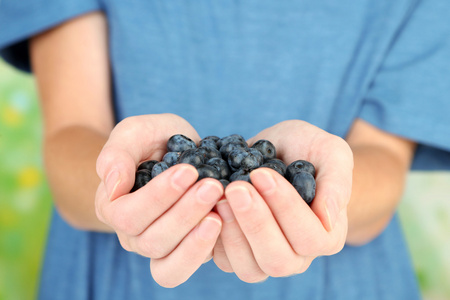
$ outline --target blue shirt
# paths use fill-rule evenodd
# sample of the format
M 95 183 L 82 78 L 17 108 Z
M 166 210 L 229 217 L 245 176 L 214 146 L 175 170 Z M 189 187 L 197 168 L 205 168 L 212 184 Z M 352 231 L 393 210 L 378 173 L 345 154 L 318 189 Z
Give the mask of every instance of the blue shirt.
M 0 4 L 0 49 L 4 58 L 22 69 L 28 69 L 27 39 L 37 33 L 84 13 L 100 10 L 107 14 L 109 25 L 109 45 L 114 94 L 114 104 L 117 121 L 132 115 L 170 112 L 180 115 L 191 123 L 201 136 L 238 133 L 248 138 L 265 128 L 287 119 L 302 119 L 344 138 L 355 118 L 361 118 L 386 131 L 416 141 L 419 145 L 413 164 L 414 169 L 448 169 L 450 165 L 450 117 L 450 83 L 450 25 L 447 20 L 450 13 L 450 2 L 446 0 L 312 1 L 297 0 L 285 1 L 217 1 L 199 0 L 195 1 L 47 0 L 3 0 Z M 151 279 L 148 259 L 121 249 L 116 235 L 79 231 L 69 227 L 55 211 L 53 215 L 42 276 L 40 294 L 42 299 L 362 299 L 416 299 L 420 297 L 406 245 L 396 215 L 381 236 L 361 247 L 346 246 L 336 255 L 317 258 L 305 273 L 287 278 L 270 278 L 263 283 L 249 284 L 239 281 L 235 275 L 222 272 L 211 262 L 204 265 L 185 283 L 174 289 L 161 288 Z

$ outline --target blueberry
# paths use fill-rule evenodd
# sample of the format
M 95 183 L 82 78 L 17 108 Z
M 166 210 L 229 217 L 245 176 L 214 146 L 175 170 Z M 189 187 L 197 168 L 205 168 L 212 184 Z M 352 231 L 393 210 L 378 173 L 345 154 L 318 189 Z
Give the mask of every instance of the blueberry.
M 292 184 L 297 191 L 303 199 L 309 206 L 313 200 L 315 196 L 316 184 L 314 177 L 308 172 L 304 171 L 300 171 L 294 175 L 291 181 Z
M 217 141 L 219 139 L 218 136 L 216 141 L 211 135 L 211 137 L 207 137 L 203 139 L 199 142 L 199 148 L 202 147 L 206 147 L 213 148 L 218 150 Z
M 228 179 L 231 174 L 231 172 L 228 163 L 224 160 L 222 158 L 214 157 L 205 162 L 207 163 L 206 164 L 214 167 L 218 170 L 221 179 Z
M 256 149 L 252 148 L 248 148 L 249 155 L 243 160 L 242 164 L 242 168 L 250 170 L 260 167 L 260 165 L 262 165 L 264 160 L 263 155 L 261 152 Z
M 190 164 L 196 167 L 204 163 L 204 159 L 202 153 L 200 152 L 195 148 L 196 149 L 189 149 L 182 152 L 178 160 L 178 163 L 185 163 Z
M 267 162 L 262 165 L 259 167 L 264 167 L 269 168 L 276 171 L 277 172 L 284 177 L 285 176 L 285 172 L 283 168 L 278 164 L 274 162 Z
M 156 178 L 155 177 L 163 172 L 169 168 L 169 167 L 166 162 L 162 161 L 163 162 L 158 162 L 158 163 L 154 165 L 151 175 L 152 175 L 152 178 Z
M 211 158 L 216 157 L 220 158 L 222 157 L 220 151 L 215 148 L 211 147 L 202 146 L 198 148 L 197 147 L 197 151 L 201 153 L 203 155 L 204 161 L 205 161 Z
M 133 192 L 139 189 L 147 184 L 152 178 L 152 174 L 150 170 L 146 169 L 139 169 L 135 174 L 135 182 L 133 187 L 131 191 L 129 192 Z
M 197 168 L 197 170 L 199 175 L 198 180 L 200 180 L 204 178 L 213 178 L 218 180 L 220 179 L 220 175 L 218 170 L 214 167 L 206 164 L 200 164 Z
M 246 141 L 241 135 L 237 134 L 234 134 L 227 136 L 220 139 L 217 142 L 218 149 L 219 149 L 223 146 L 230 143 L 240 143 L 245 144 L 247 145 Z
M 233 142 L 225 144 L 224 145 L 219 148 L 221 149 L 219 149 L 223 159 L 227 161 L 229 153 L 237 149 L 248 149 L 248 147 L 246 143 L 238 142 Z
M 151 171 L 153 167 L 157 162 L 158 164 L 158 161 L 156 160 L 148 160 L 143 162 L 138 166 L 138 170 L 145 169 L 149 170 Z
M 259 150 L 262 154 L 264 158 L 264 160 L 268 160 L 271 159 L 276 158 L 276 149 L 275 147 L 270 141 L 266 140 L 259 140 L 253 144 L 251 148 L 253 148 Z
M 231 174 L 231 175 L 229 179 L 230 182 L 236 181 L 240 180 L 249 182 L 250 183 L 251 183 L 250 176 L 250 172 L 247 170 L 241 169 Z
M 220 181 L 224 189 L 227 187 L 230 182 L 226 179 L 222 179 L 218 180 Z
M 286 175 L 285 175 L 287 180 L 290 181 L 297 172 L 304 171 L 310 173 L 314 178 L 315 176 L 315 169 L 313 165 L 309 162 L 304 160 L 298 160 L 293 162 L 287 167 L 286 171 Z
M 197 147 L 194 141 L 187 137 L 181 134 L 176 134 L 176 135 L 171 136 L 167 143 L 167 148 L 168 152 L 181 152 L 189 149 L 193 149 Z
M 234 172 L 240 169 L 243 161 L 248 155 L 249 157 L 249 152 L 244 149 L 236 149 L 232 151 L 231 151 L 228 156 L 228 163 L 232 171 L 234 171 Z
M 274 158 L 275 159 L 271 159 L 264 162 L 264 164 L 275 165 L 277 169 L 280 169 L 281 173 L 279 171 L 280 175 L 282 173 L 284 177 L 286 172 L 287 167 L 285 163 L 280 159 Z
M 259 167 L 263 162 L 263 156 L 258 150 L 250 148 L 251 149 L 238 149 L 234 150 L 229 154 L 228 158 L 228 162 L 230 167 L 233 171 L 237 171 L 239 169 L 252 170 Z
M 181 155 L 181 152 L 167 152 L 163 157 L 163 161 L 170 167 L 176 164 L 178 160 L 180 155 Z

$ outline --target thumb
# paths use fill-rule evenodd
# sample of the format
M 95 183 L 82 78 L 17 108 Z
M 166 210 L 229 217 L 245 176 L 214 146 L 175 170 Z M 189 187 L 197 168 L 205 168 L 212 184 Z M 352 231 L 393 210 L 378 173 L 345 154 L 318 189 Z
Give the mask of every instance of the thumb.
M 107 197 L 110 201 L 115 199 L 130 192 L 134 183 L 137 162 L 133 159 L 129 153 L 121 149 L 115 148 L 111 146 L 106 146 L 101 152 L 97 160 L 97 174 L 103 182 L 105 186 Z

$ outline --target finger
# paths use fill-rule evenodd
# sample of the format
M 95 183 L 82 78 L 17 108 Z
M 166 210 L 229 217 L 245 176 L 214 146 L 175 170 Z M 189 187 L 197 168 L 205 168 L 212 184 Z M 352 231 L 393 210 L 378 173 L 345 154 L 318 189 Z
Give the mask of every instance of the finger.
M 183 240 L 175 250 L 169 256 L 159 259 L 151 259 L 150 266 L 151 272 L 155 281 L 163 287 L 174 287 L 186 281 L 203 263 L 213 249 L 220 232 L 222 223 L 218 215 L 214 212 L 210 212 Z
M 317 256 L 327 252 L 330 247 L 334 246 L 334 241 L 332 235 L 325 230 L 321 222 L 301 197 L 291 184 L 276 172 L 267 168 L 260 168 L 252 172 L 250 176 L 254 187 L 264 199 L 289 243 L 296 253 L 302 256 Z
M 170 168 L 153 179 L 143 187 L 135 192 L 120 197 L 114 201 L 110 201 L 105 197 L 98 199 L 98 210 L 103 220 L 117 231 L 134 236 L 141 234 L 145 229 L 165 212 L 195 183 L 198 177 L 198 173 L 193 166 L 186 164 L 181 164 Z
M 225 252 L 225 254 L 234 273 L 243 281 L 249 283 L 259 282 L 265 280 L 268 276 L 262 271 L 257 262 L 250 246 L 245 236 L 235 218 L 231 208 L 227 200 L 221 200 L 216 206 L 218 212 L 223 221 L 222 230 L 220 236 Z
M 114 199 L 129 192 L 133 185 L 134 181 L 134 174 L 136 167 L 141 161 L 149 159 L 155 159 L 160 160 L 166 151 L 166 144 L 168 139 L 174 134 L 180 133 L 186 134 L 191 138 L 195 140 L 199 140 L 198 135 L 188 122 L 177 116 L 170 114 L 162 114 L 160 115 L 145 115 L 126 118 L 122 121 L 113 129 L 107 142 L 101 152 L 97 160 L 97 173 L 101 180 L 105 182 L 109 199 Z
M 191 230 L 212 210 L 214 206 L 223 194 L 223 187 L 219 181 L 212 179 L 203 179 L 186 192 L 172 207 L 159 217 L 139 235 L 130 238 L 130 243 L 132 248 L 141 255 L 153 258 L 161 258 L 166 256 L 173 251 Z
M 329 231 L 333 230 L 337 219 L 341 211 L 346 208 L 350 199 L 352 187 L 353 159 L 353 154 L 345 141 L 338 137 L 334 137 L 323 141 L 324 149 L 328 155 L 313 155 L 312 159 L 318 167 L 316 174 L 316 193 L 315 198 L 311 205 L 311 208 L 321 221 L 324 227 Z
M 301 262 L 302 258 L 294 252 L 284 235 L 266 203 L 251 184 L 241 181 L 236 181 L 229 184 L 225 192 L 228 202 L 241 229 L 249 243 L 252 251 L 259 266 L 267 275 L 274 277 L 287 276 L 295 272 L 296 268 Z M 226 244 L 224 239 L 223 241 L 226 248 Z
M 233 272 L 233 269 L 226 254 L 220 235 L 219 234 L 219 238 L 218 238 L 213 250 L 213 259 L 218 268 L 225 272 L 229 273 Z

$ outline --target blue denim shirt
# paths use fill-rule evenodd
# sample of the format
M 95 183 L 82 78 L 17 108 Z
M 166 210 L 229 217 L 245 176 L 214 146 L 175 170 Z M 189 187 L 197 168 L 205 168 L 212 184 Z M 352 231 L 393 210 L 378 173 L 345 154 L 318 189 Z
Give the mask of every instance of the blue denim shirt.
M 413 165 L 414 169 L 448 169 L 450 165 L 450 122 L 449 113 L 450 77 L 450 25 L 446 18 L 450 15 L 450 4 L 447 0 L 311 1 L 297 0 L 283 1 L 255 0 L 247 1 L 175 0 L 171 1 L 73 0 L 3 0 L 0 4 L 0 52 L 6 60 L 25 70 L 29 68 L 26 45 L 29 37 L 78 15 L 97 10 L 105 12 L 109 23 L 109 45 L 114 94 L 114 104 L 117 121 L 132 115 L 170 112 L 180 115 L 191 123 L 201 136 L 238 133 L 249 138 L 265 128 L 287 119 L 302 119 L 344 138 L 355 118 L 361 118 L 386 131 L 414 140 L 419 144 Z M 211 262 L 204 265 L 185 283 L 173 289 L 159 287 L 151 278 L 148 259 L 122 249 L 115 235 L 79 231 L 68 226 L 55 211 L 53 215 L 41 281 L 40 295 L 42 299 L 360 299 L 416 299 L 420 297 L 407 248 L 396 215 L 383 233 L 369 244 L 359 247 L 346 246 L 336 255 L 317 258 L 305 273 L 287 278 L 270 278 L 263 283 L 249 284 L 239 281 L 235 275 L 222 272 Z

